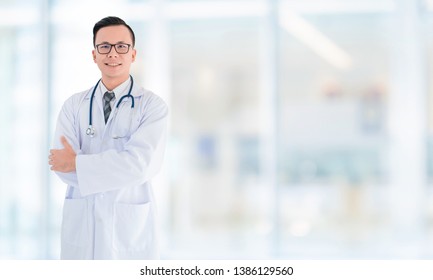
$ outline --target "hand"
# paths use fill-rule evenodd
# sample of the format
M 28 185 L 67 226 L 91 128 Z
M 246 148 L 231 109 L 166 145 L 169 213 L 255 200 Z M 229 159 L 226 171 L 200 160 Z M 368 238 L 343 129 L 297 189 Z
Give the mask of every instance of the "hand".
M 60 140 L 64 147 L 63 149 L 51 149 L 50 154 L 48 158 L 49 160 L 48 162 L 51 166 L 51 170 L 65 173 L 72 172 L 76 170 L 76 154 L 63 135 Z

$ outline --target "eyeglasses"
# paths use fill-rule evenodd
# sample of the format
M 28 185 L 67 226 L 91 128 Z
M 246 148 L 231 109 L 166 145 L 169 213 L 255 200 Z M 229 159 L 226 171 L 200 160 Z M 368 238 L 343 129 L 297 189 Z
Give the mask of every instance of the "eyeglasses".
M 106 54 L 110 53 L 113 46 L 115 47 L 116 52 L 120 54 L 124 54 L 128 53 L 131 44 L 121 43 L 115 44 L 103 43 L 95 46 L 99 54 Z

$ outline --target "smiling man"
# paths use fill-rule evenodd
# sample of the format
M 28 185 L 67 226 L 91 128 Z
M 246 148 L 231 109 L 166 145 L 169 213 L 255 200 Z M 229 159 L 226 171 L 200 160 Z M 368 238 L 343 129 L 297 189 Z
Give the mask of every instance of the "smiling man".
M 101 71 L 101 78 L 94 87 L 71 96 L 64 104 L 59 115 L 54 138 L 54 148 L 50 150 L 49 163 L 60 179 L 68 185 L 64 201 L 61 240 L 61 259 L 158 259 L 157 236 L 155 226 L 155 205 L 151 181 L 160 168 L 165 147 L 165 134 L 168 111 L 166 104 L 156 94 L 135 85 L 130 72 L 131 64 L 136 60 L 135 39 L 134 31 L 122 19 L 115 17 L 106 17 L 95 24 L 93 31 L 93 59 Z
M 111 90 L 113 89 L 129 78 L 129 74 L 131 63 L 135 61 L 136 51 L 134 48 L 135 42 L 135 36 L 131 28 L 127 24 L 111 25 L 113 23 L 119 23 L 123 20 L 116 18 L 110 17 L 102 20 L 95 25 L 93 32 L 94 36 L 93 41 L 95 49 L 92 50 L 93 58 L 101 71 L 102 75 L 102 80 L 107 89 Z M 114 46 L 115 51 L 111 50 Z

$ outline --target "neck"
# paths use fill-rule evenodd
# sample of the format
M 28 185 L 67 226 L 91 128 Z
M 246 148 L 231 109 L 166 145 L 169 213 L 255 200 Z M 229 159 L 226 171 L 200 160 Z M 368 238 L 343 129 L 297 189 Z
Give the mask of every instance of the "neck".
M 107 90 L 111 91 L 113 90 L 128 79 L 129 79 L 130 76 L 129 75 L 125 77 L 112 78 L 108 77 L 102 77 L 102 82 L 107 89 Z

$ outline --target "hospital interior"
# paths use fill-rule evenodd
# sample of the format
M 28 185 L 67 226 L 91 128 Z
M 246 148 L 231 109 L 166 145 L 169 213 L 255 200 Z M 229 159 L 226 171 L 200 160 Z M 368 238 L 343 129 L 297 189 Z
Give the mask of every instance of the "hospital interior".
M 66 99 L 73 94 L 92 87 L 101 75 L 91 56 L 93 25 L 104 16 L 113 15 L 123 18 L 135 30 L 137 59 L 130 70 L 136 83 L 158 94 L 170 106 L 166 151 L 162 169 L 153 181 L 158 210 L 161 259 L 297 259 L 306 260 L 351 259 L 432 259 L 433 252 L 433 0 L 114 0 L 110 1 L 22 0 L 0 0 L 0 96 L 0 259 L 59 259 L 62 210 L 66 187 L 49 169 L 47 159 L 59 110 Z

